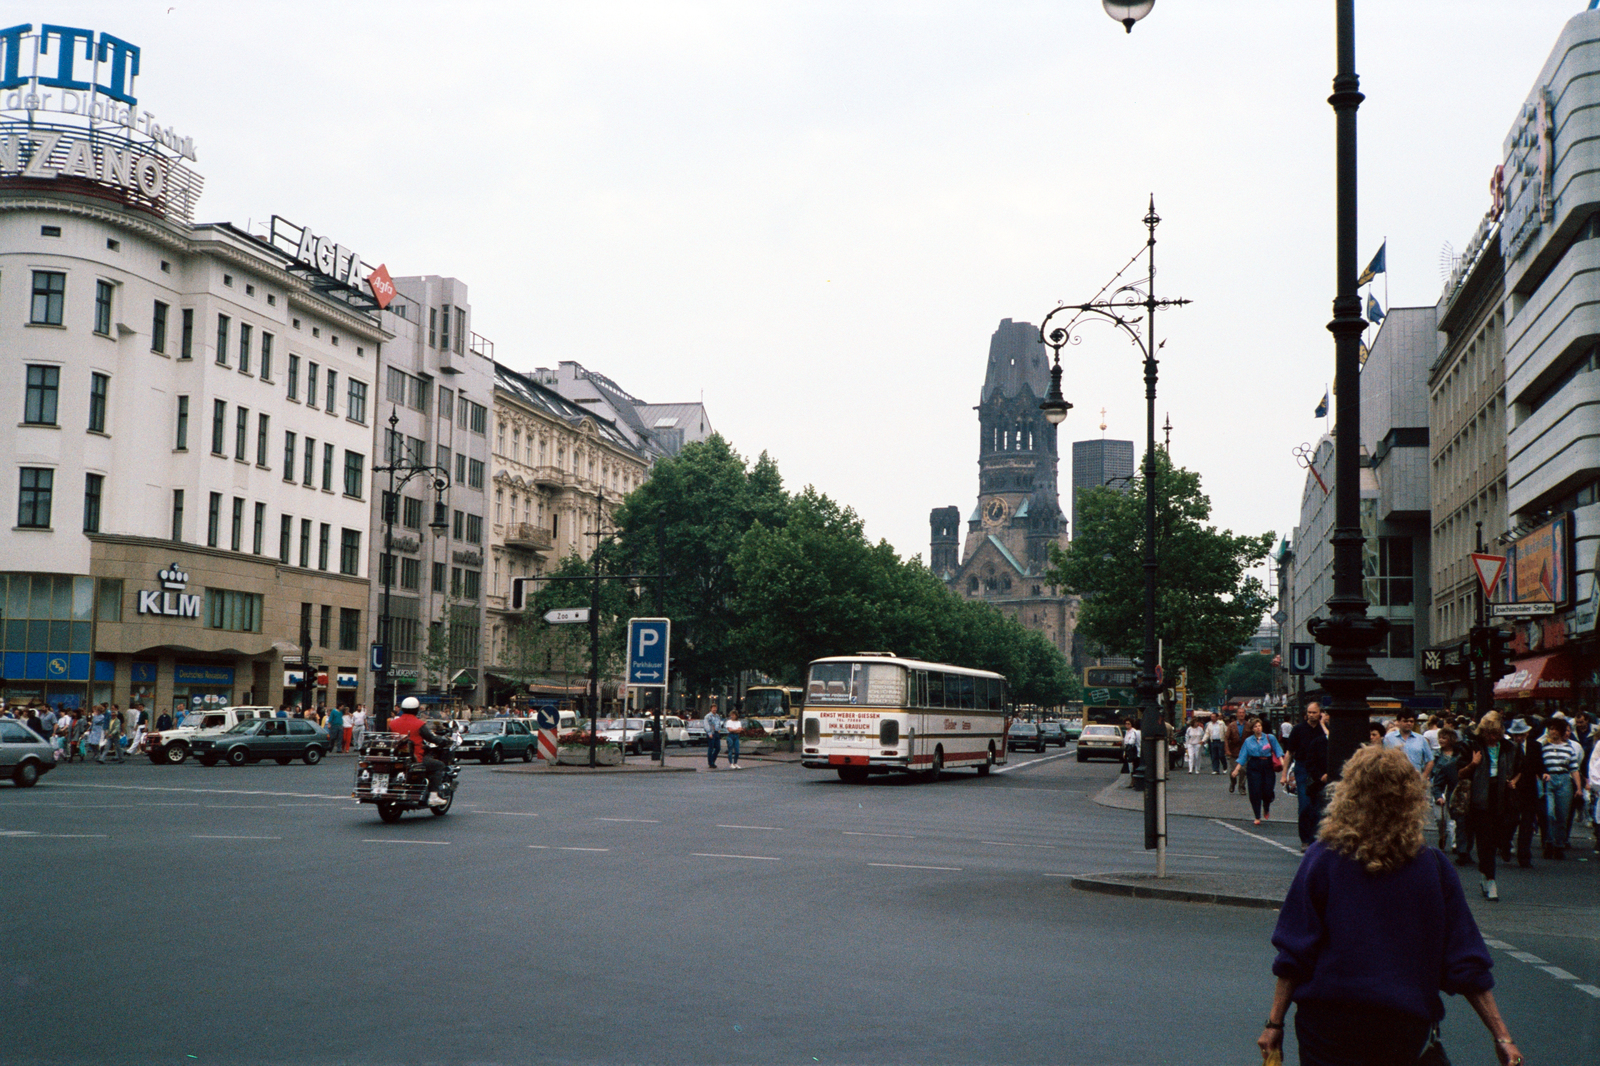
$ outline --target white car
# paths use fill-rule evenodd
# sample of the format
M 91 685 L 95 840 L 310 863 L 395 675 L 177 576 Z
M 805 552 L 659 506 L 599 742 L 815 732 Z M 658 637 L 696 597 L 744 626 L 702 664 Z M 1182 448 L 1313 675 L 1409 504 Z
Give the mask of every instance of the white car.
M 617 743 L 627 752 L 639 754 L 646 750 L 655 750 L 654 716 L 647 718 L 614 719 L 602 725 L 599 738 L 604 742 Z M 686 725 L 680 717 L 673 715 L 663 715 L 662 726 L 667 746 L 687 746 L 689 742 Z

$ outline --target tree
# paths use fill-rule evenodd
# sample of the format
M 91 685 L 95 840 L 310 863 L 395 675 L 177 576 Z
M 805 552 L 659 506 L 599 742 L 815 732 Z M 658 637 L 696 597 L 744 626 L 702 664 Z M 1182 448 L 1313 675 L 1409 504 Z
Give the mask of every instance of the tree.
M 1156 453 L 1156 547 L 1157 575 L 1156 635 L 1163 642 L 1167 674 L 1187 666 L 1192 690 L 1207 691 L 1255 631 L 1271 602 L 1260 580 L 1247 572 L 1265 559 L 1274 541 L 1274 533 L 1241 536 L 1208 524 L 1211 502 L 1201 491 L 1199 474 L 1172 465 L 1164 450 Z M 1106 487 L 1087 490 L 1077 499 L 1080 518 L 1077 534 L 1065 551 L 1053 547 L 1049 580 L 1084 597 L 1078 620 L 1079 631 L 1113 655 L 1142 659 L 1144 652 L 1143 627 L 1145 527 L 1145 477 L 1139 476 L 1126 494 Z
M 1214 702 L 1221 703 L 1225 692 L 1228 697 L 1257 697 L 1271 694 L 1273 679 L 1272 655 L 1249 652 L 1238 656 L 1223 668 L 1217 678 Z

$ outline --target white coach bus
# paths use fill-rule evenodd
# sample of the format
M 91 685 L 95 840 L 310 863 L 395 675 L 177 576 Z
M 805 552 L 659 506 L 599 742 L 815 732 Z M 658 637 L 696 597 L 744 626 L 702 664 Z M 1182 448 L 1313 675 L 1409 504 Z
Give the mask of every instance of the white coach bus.
M 973 767 L 981 774 L 1006 761 L 1006 737 L 1009 719 L 1006 682 L 999 673 L 900 658 L 886 652 L 821 658 L 810 663 L 802 717 L 803 765 L 813 769 L 835 769 L 842 780 L 860 783 L 871 773 L 906 772 L 936 776 L 949 767 Z

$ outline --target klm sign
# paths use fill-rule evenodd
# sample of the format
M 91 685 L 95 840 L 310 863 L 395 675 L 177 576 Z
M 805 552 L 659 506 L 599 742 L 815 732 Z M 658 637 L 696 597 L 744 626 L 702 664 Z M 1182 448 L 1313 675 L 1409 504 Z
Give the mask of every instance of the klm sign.
M 157 615 L 186 618 L 199 618 L 201 597 L 197 594 L 189 594 L 185 592 L 190 576 L 174 563 L 169 568 L 161 570 L 158 575 L 162 588 L 154 590 L 138 590 L 138 613 L 142 615 Z

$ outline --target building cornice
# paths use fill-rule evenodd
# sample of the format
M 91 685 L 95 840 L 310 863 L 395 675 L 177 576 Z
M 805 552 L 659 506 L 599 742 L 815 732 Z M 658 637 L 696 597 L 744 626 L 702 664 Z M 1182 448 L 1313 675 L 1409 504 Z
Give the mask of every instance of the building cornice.
M 179 552 L 237 562 L 253 563 L 272 568 L 279 573 L 336 582 L 366 586 L 371 585 L 368 578 L 306 568 L 291 566 L 271 557 L 173 541 L 169 539 L 126 534 L 84 533 L 92 543 L 138 547 L 161 553 Z
M 171 224 L 95 202 L 67 197 L 13 196 L 0 196 L 0 211 L 14 212 L 33 211 L 46 211 L 86 218 L 116 226 L 168 248 L 179 254 L 192 254 L 195 250 L 194 242 L 174 230 Z

